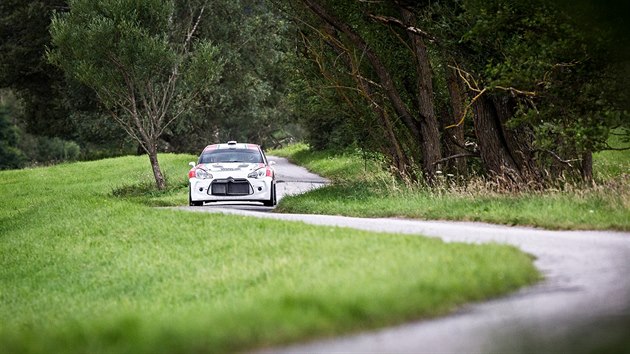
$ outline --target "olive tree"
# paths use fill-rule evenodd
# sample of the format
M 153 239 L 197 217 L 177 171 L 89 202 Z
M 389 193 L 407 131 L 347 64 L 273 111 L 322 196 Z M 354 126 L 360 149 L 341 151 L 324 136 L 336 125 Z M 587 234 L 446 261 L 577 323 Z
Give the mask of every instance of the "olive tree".
M 205 5 L 198 1 L 130 0 L 70 0 L 69 11 L 54 13 L 51 26 L 52 45 L 47 54 L 50 62 L 63 69 L 67 76 L 79 81 L 94 90 L 100 103 L 110 115 L 142 148 L 148 154 L 158 190 L 167 186 L 158 162 L 158 140 L 168 126 L 180 117 L 190 103 L 220 75 L 222 63 L 216 57 L 217 49 L 213 44 L 196 37 L 198 25 L 204 15 Z

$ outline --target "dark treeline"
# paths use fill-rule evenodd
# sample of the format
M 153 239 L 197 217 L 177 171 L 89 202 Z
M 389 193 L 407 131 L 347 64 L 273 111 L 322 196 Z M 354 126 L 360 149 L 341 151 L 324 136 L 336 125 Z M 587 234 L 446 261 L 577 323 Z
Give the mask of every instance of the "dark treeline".
M 377 1 L 340 0 L 260 1 L 253 0 L 225 1 L 183 0 L 164 7 L 168 26 L 156 26 L 162 13 L 133 17 L 134 26 L 174 48 L 172 39 L 190 35 L 190 50 L 183 51 L 183 61 L 202 42 L 213 48 L 212 80 L 182 81 L 166 114 L 178 117 L 156 135 L 157 151 L 194 152 L 209 143 L 236 138 L 273 147 L 304 136 L 313 149 L 343 149 L 351 147 L 381 154 L 400 175 L 432 184 L 436 174 L 447 173 L 463 177 L 482 174 L 507 184 L 540 186 L 562 175 L 592 180 L 592 153 L 611 148 L 606 142 L 611 132 L 629 135 L 627 84 L 630 71 L 625 21 L 628 6 L 622 2 L 514 0 Z M 34 1 L 4 0 L 0 4 L 0 168 L 13 168 L 40 161 L 101 157 L 133 152 L 143 147 L 143 140 L 114 118 L 128 109 L 117 100 L 107 100 L 94 85 L 103 75 L 72 69 L 87 59 L 115 57 L 113 49 L 96 58 L 72 57 L 81 45 L 67 39 L 85 29 L 81 20 L 116 21 L 115 2 L 102 1 L 81 11 L 82 1 Z M 114 34 L 110 46 L 119 50 L 123 42 Z M 134 87 L 126 92 L 131 98 L 144 93 Z M 53 28 L 56 39 L 51 40 L 51 20 L 55 15 L 57 23 Z M 150 79 L 145 87 L 155 87 L 159 79 Z M 78 11 L 90 12 L 90 16 L 79 16 Z M 202 87 L 191 95 L 191 86 Z M 128 52 L 116 52 L 117 59 Z
M 86 72 L 71 72 L 63 67 L 91 60 L 94 66 L 109 67 L 115 72 L 116 64 L 104 62 L 109 56 L 102 51 L 111 50 L 113 55 L 121 58 L 126 33 L 135 30 L 146 33 L 151 39 L 164 40 L 164 44 L 174 46 L 175 41 L 189 35 L 181 32 L 190 24 L 190 18 L 199 19 L 190 37 L 190 48 L 197 48 L 200 42 L 213 44 L 214 64 L 207 67 L 215 79 L 200 83 L 204 88 L 195 92 L 194 100 L 183 101 L 181 92 L 195 80 L 180 80 L 168 115 L 180 114 L 159 137 L 158 149 L 162 151 L 198 153 L 200 149 L 211 142 L 236 140 L 256 142 L 267 147 L 279 146 L 301 133 L 299 126 L 292 123 L 286 100 L 288 92 L 287 62 L 289 21 L 280 17 L 264 2 L 253 0 L 163 2 L 141 10 L 143 2 L 129 2 L 137 11 L 127 11 L 135 29 L 122 28 L 123 5 L 110 1 L 89 2 L 81 1 L 39 1 L 3 0 L 0 4 L 0 127 L 3 136 L 0 153 L 0 168 L 14 168 L 40 162 L 44 163 L 72 159 L 91 159 L 145 151 L 143 145 L 111 116 L 120 112 L 99 91 L 90 86 L 96 79 L 86 83 Z M 108 19 L 119 24 L 99 34 L 109 32 L 114 40 L 87 44 L 79 43 L 88 40 L 86 36 L 97 36 L 81 19 L 95 23 Z M 58 26 L 57 43 L 53 44 L 50 26 L 55 15 L 68 27 Z M 151 67 L 140 53 L 131 67 L 141 81 L 139 66 Z M 81 50 L 95 52 L 92 58 L 69 56 Z M 172 24 L 155 29 L 154 24 L 164 20 Z M 161 72 L 155 72 L 154 88 L 158 85 Z M 134 12 L 144 12 L 147 16 L 131 18 Z M 203 82 L 205 75 L 197 75 L 196 79 Z M 103 60 L 102 64 L 95 62 L 99 54 Z M 144 53 L 139 42 L 136 51 Z M 155 59 L 168 62 L 168 58 L 160 57 Z M 122 35 L 117 39 L 116 31 Z
M 502 182 L 515 185 L 540 185 L 561 175 L 578 175 L 587 180 L 592 179 L 592 153 L 609 148 L 606 143 L 611 130 L 628 135 L 628 87 L 624 83 L 629 67 L 623 32 L 611 17 L 612 8 L 628 9 L 620 3 L 597 4 L 583 1 L 577 3 L 519 0 L 405 1 L 353 1 L 303 0 L 285 8 L 296 19 L 299 35 L 303 101 L 307 103 L 302 113 L 310 116 L 307 125 L 312 145 L 320 148 L 346 145 L 350 136 L 364 149 L 375 150 L 386 155 L 399 172 L 431 183 L 436 173 L 468 174 L 481 172 Z M 595 10 L 604 7 L 597 19 Z

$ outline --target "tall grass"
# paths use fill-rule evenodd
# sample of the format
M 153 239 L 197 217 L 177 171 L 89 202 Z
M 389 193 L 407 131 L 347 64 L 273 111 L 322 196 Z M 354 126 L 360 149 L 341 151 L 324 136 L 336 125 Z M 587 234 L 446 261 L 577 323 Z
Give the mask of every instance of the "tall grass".
M 127 157 L 0 173 L 0 353 L 205 353 L 230 352 L 375 327 L 447 313 L 461 304 L 502 294 L 539 279 L 530 258 L 512 247 L 496 245 L 467 245 L 417 237 L 370 233 L 334 227 L 318 227 L 297 223 L 160 209 L 147 206 L 185 201 L 185 178 L 191 156 L 161 154 L 160 159 L 172 186 L 166 193 L 151 189 L 152 178 L 146 157 Z
M 608 151 L 595 155 L 596 185 L 587 186 L 558 182 L 557 187 L 540 190 L 529 189 L 517 191 L 500 189 L 490 182 L 477 178 L 463 183 L 449 176 L 439 176 L 435 187 L 429 188 L 421 184 L 405 183 L 384 170 L 380 161 L 372 159 L 364 159 L 361 154 L 349 152 L 340 155 L 328 152 L 311 152 L 306 145 L 301 144 L 287 149 L 270 152 L 288 158 L 336 181 L 333 185 L 301 195 L 285 197 L 277 210 L 281 212 L 329 214 L 370 217 L 402 217 L 428 219 L 479 221 L 503 224 L 542 227 L 552 229 L 601 229 L 630 230 L 630 151 Z

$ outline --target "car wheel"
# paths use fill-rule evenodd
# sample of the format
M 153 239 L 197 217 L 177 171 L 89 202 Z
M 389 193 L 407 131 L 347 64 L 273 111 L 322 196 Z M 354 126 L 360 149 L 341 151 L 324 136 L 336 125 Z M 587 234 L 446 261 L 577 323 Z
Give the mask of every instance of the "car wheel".
M 272 189 L 273 197 L 273 206 L 277 205 L 277 196 L 276 189 L 276 185 L 274 182 L 273 187 L 273 191 Z
M 193 201 L 191 197 L 191 192 L 189 187 L 189 206 L 203 206 L 203 201 Z
M 276 186 L 274 182 L 272 185 L 272 189 L 270 199 L 269 201 L 264 201 L 263 203 L 265 206 L 272 207 L 276 205 L 277 204 L 276 191 Z

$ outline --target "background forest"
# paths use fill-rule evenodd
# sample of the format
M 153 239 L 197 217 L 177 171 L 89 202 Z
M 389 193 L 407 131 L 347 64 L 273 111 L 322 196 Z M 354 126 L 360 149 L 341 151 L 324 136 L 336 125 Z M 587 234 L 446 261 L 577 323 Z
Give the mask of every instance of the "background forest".
M 610 135 L 622 135 L 614 141 L 627 144 L 630 128 L 627 78 L 630 72 L 626 18 L 630 8 L 625 2 L 514 0 L 374 1 L 343 0 L 261 1 L 254 0 L 222 1 L 185 0 L 176 2 L 132 1 L 100 1 L 96 7 L 85 1 L 29 1 L 4 0 L 0 5 L 0 169 L 69 160 L 89 159 L 143 152 L 197 152 L 205 145 L 232 139 L 257 143 L 268 149 L 304 139 L 312 149 L 358 149 L 368 156 L 379 156 L 398 176 L 432 185 L 437 173 L 466 177 L 483 175 L 510 186 L 542 186 L 561 176 L 592 180 L 592 153 L 625 146 L 609 146 Z M 163 113 L 167 120 L 148 141 L 134 125 L 124 125 L 133 110 L 121 104 L 128 97 L 143 97 L 165 92 L 173 94 Z M 117 76 L 117 63 L 127 63 L 138 85 L 117 85 L 126 75 Z M 163 76 L 173 91 L 160 88 L 161 67 L 174 67 Z M 147 38 L 147 46 L 132 44 Z M 172 78 L 182 77 L 176 86 Z

